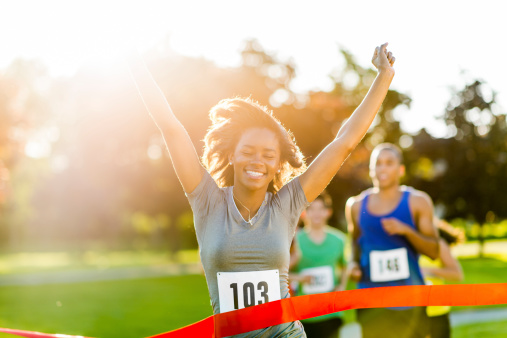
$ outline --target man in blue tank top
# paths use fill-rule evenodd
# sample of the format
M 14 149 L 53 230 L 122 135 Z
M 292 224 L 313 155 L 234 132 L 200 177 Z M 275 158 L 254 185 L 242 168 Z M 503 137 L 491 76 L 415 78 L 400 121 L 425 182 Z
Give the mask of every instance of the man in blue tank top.
M 405 171 L 401 150 L 393 144 L 383 142 L 373 150 L 370 160 L 370 174 L 374 187 L 364 191 L 359 195 L 349 199 L 346 206 L 346 217 L 353 240 L 352 246 L 353 252 L 350 272 L 351 278 L 358 282 L 358 288 L 409 285 L 425 285 L 418 263 L 419 254 L 423 254 L 433 259 L 437 258 L 439 253 L 438 240 L 438 233 L 433 223 L 433 205 L 430 197 L 425 193 L 410 187 L 400 186 L 400 180 Z M 357 316 L 362 328 L 364 338 L 375 337 L 427 337 L 425 309 L 420 307 L 404 307 L 406 308 L 358 309 Z

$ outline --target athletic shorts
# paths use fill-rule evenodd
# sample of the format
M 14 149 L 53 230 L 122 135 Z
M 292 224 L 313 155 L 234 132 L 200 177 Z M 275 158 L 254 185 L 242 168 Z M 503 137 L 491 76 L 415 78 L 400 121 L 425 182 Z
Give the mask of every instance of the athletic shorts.
M 302 322 L 307 338 L 338 338 L 338 332 L 344 321 L 340 318 L 336 317 L 337 318 L 332 318 L 320 321 L 314 322 Z
M 429 325 L 425 307 L 414 307 L 406 310 L 395 310 L 384 308 L 362 309 L 357 309 L 357 319 L 361 326 L 363 338 L 391 338 L 424 338 L 429 337 Z
M 450 324 L 449 313 L 446 314 L 438 316 L 429 317 L 430 329 L 431 334 L 431 338 L 449 338 L 451 335 L 451 328 Z

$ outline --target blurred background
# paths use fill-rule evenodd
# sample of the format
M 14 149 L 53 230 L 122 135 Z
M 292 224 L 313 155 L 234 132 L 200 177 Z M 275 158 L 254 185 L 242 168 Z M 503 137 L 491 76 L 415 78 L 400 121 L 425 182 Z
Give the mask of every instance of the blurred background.
M 419 6 L 396 0 L 385 4 L 371 1 L 341 3 L 330 1 L 244 1 L 130 2 L 0 1 L 0 218 L 0 327 L 105 337 L 140 337 L 174 329 L 212 315 L 206 285 L 200 270 L 191 210 L 174 172 L 159 133 L 145 111 L 123 59 L 126 50 L 134 46 L 141 51 L 150 70 L 200 153 L 208 124 L 207 111 L 222 98 L 247 95 L 274 109 L 275 114 L 291 130 L 309 163 L 328 144 L 365 95 L 376 74 L 369 64 L 374 48 L 387 40 L 397 59 L 395 79 L 373 127 L 327 188 L 334 200 L 334 214 L 329 224 L 345 232 L 344 201 L 371 185 L 367 170 L 371 148 L 384 141 L 402 146 L 408 171 L 403 183 L 431 194 L 438 217 L 463 230 L 468 241 L 454 248 L 465 270 L 465 283 L 503 282 L 507 259 L 507 91 L 503 61 L 507 47 L 499 40 L 503 29 L 502 1 L 473 2 L 469 1 L 425 2 Z M 477 320 L 454 319 L 457 337 L 507 335 L 507 310 L 501 307 L 473 308 L 454 309 Z M 353 312 L 346 319 L 354 322 Z

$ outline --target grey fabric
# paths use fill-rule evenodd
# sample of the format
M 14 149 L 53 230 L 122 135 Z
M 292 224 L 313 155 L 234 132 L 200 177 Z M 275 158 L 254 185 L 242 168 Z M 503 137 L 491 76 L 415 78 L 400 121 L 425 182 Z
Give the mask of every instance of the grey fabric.
M 303 190 L 297 178 L 288 183 L 276 194 L 267 193 L 264 201 L 259 210 L 252 220 L 252 226 L 243 219 L 234 202 L 232 194 L 232 187 L 219 188 L 207 171 L 198 187 L 191 193 L 187 195 L 194 214 L 194 223 L 199 245 L 199 252 L 205 273 L 212 306 L 215 314 L 220 313 L 217 279 L 217 272 L 236 272 L 269 270 L 278 269 L 280 274 L 280 289 L 282 299 L 289 297 L 288 278 L 288 271 L 290 255 L 289 251 L 299 216 L 308 203 Z M 306 337 L 300 321 L 298 321 L 279 325 L 234 336 L 239 337 Z

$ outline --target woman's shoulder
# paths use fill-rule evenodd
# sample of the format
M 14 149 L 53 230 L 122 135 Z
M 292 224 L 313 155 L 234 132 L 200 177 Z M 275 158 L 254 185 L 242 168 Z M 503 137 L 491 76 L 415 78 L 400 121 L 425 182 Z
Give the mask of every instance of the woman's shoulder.
M 296 195 L 304 195 L 304 192 L 301 185 L 299 180 L 299 176 L 297 176 L 292 179 L 285 184 L 277 191 L 271 192 L 267 192 L 272 195 L 270 197 L 273 199 L 282 199 L 288 197 L 293 197 Z
M 227 188 L 220 188 L 218 184 L 208 172 L 209 171 L 204 170 L 201 180 L 196 188 L 192 191 L 188 193 L 185 193 L 191 204 L 191 205 L 196 204 L 196 205 L 204 203 L 205 204 L 215 204 L 225 200 Z

